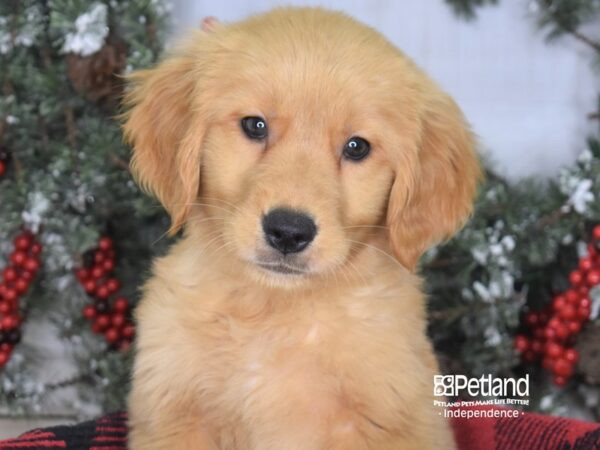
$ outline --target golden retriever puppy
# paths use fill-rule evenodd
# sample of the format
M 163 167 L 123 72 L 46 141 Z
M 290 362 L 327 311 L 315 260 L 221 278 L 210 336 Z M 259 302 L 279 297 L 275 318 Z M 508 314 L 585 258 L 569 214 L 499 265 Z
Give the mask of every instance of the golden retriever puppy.
M 132 169 L 140 184 L 160 200 L 172 217 L 172 232 L 184 227 L 183 236 L 166 256 L 157 260 L 136 313 L 139 333 L 129 408 L 131 449 L 310 450 L 454 449 L 452 430 L 433 405 L 433 375 L 439 371 L 426 332 L 425 300 L 415 266 L 425 249 L 455 232 L 469 215 L 480 172 L 472 135 L 458 107 L 426 75 L 377 32 L 340 13 L 310 8 L 283 8 L 230 25 L 212 26 L 210 32 L 199 31 L 155 68 L 134 74 L 126 100 L 125 135 L 134 147 Z

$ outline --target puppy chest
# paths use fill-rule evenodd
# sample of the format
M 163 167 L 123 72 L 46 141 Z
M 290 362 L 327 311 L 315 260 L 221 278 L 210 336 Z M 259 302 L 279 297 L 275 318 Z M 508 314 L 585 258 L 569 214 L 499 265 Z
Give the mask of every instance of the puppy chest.
M 288 414 L 287 407 L 291 405 L 303 414 L 324 418 L 339 415 L 355 415 L 358 421 L 365 421 L 364 417 L 376 416 L 375 422 L 394 423 L 403 413 L 403 405 L 409 405 L 413 393 L 402 387 L 403 377 L 417 380 L 414 351 L 404 351 L 393 339 L 399 340 L 398 336 L 386 336 L 384 331 L 368 326 L 344 323 L 338 325 L 316 320 L 306 320 L 258 333 L 237 334 L 222 351 L 238 355 L 236 359 L 230 359 L 231 365 L 224 370 L 223 390 L 212 393 L 232 408 L 232 413 L 239 412 L 239 404 L 253 410 L 247 413 L 262 415 L 274 410 L 280 410 L 282 414 Z M 393 402 L 388 401 L 393 397 L 398 400 Z

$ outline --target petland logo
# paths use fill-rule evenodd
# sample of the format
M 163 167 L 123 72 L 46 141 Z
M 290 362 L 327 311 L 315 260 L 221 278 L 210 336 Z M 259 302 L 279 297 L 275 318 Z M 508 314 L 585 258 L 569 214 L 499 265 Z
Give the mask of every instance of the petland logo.
M 455 397 L 459 396 L 464 393 L 471 397 L 479 398 L 484 397 L 506 398 L 525 397 L 529 397 L 529 373 L 523 378 L 516 379 L 514 378 L 495 378 L 490 374 L 477 378 L 470 378 L 464 375 L 434 375 L 434 396 Z

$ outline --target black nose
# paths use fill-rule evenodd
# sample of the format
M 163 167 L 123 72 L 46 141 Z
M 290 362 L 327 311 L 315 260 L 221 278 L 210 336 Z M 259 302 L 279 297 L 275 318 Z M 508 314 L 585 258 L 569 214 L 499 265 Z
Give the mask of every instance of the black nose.
M 262 225 L 267 243 L 272 247 L 284 254 L 300 252 L 306 248 L 314 238 L 317 233 L 317 228 L 313 220 L 305 214 L 293 210 L 282 208 L 271 210 L 264 218 L 263 216 Z

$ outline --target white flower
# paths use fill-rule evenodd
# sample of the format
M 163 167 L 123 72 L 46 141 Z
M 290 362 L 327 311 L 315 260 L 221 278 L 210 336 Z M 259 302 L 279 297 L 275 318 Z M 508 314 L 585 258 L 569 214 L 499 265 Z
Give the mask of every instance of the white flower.
M 67 34 L 62 50 L 65 53 L 76 53 L 82 56 L 88 56 L 100 50 L 109 31 L 107 24 L 107 6 L 102 3 L 93 3 L 87 12 L 78 17 L 75 22 L 75 31 Z
M 501 275 L 501 279 L 504 296 L 508 298 L 514 291 L 514 279 L 513 275 L 509 272 L 507 271 L 503 271 Z
M 8 20 L 5 16 L 0 16 L 0 54 L 6 54 L 10 52 L 12 48 L 12 39 L 7 27 Z
M 570 197 L 568 201 L 569 204 L 572 205 L 576 212 L 580 214 L 584 214 L 587 210 L 587 205 L 595 200 L 594 194 L 590 190 L 593 184 L 590 179 L 583 179 L 576 187 Z
M 578 214 L 584 214 L 587 212 L 588 204 L 594 201 L 595 197 L 591 190 L 593 184 L 592 180 L 584 178 L 580 178 L 573 174 L 571 174 L 566 170 L 561 172 L 559 179 L 560 187 L 561 192 L 568 197 L 567 201 L 561 210 L 568 213 L 573 208 Z
M 578 158 L 577 158 L 580 163 L 584 164 L 588 163 L 593 159 L 593 155 L 591 151 L 590 150 L 586 148 L 579 154 Z
M 510 252 L 515 249 L 516 244 L 515 239 L 513 236 L 507 235 L 502 238 L 501 242 L 505 249 L 509 252 Z
M 28 207 L 22 214 L 22 219 L 31 230 L 35 233 L 39 230 L 39 228 L 43 221 L 45 213 L 50 209 L 51 203 L 41 192 L 34 192 L 29 194 L 28 199 Z
M 492 297 L 487 287 L 480 282 L 476 280 L 473 284 L 473 288 L 475 291 L 483 301 L 487 302 L 491 302 L 492 301 Z
M 564 245 L 569 245 L 573 243 L 574 239 L 573 235 L 569 233 L 563 237 L 561 242 L 563 246 Z
M 588 249 L 588 243 L 583 241 L 578 241 L 576 245 L 577 254 L 579 259 L 585 258 L 585 257 L 589 256 Z
M 492 347 L 496 346 L 500 344 L 502 340 L 501 336 L 497 328 L 492 326 L 488 326 L 485 330 L 484 332 L 485 340 L 485 344 L 490 347 Z
M 489 246 L 490 253 L 494 256 L 499 256 L 503 254 L 504 252 L 503 246 L 500 244 L 493 244 Z
M 471 253 L 473 257 L 476 261 L 482 265 L 483 265 L 487 263 L 488 253 L 487 249 L 475 248 L 471 250 Z

